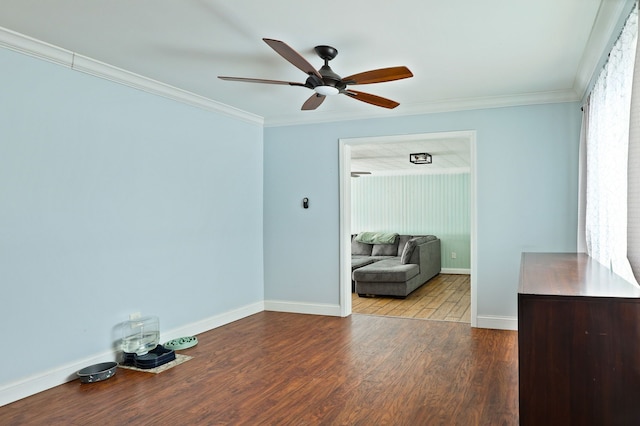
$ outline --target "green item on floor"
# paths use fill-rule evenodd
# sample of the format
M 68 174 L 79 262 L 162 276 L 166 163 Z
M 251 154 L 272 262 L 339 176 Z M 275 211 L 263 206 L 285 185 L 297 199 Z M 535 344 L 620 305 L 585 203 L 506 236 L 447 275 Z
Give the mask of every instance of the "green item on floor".
M 163 346 L 168 349 L 177 350 L 181 350 L 189 348 L 194 346 L 199 342 L 195 336 L 190 336 L 188 337 L 183 337 L 168 341 Z

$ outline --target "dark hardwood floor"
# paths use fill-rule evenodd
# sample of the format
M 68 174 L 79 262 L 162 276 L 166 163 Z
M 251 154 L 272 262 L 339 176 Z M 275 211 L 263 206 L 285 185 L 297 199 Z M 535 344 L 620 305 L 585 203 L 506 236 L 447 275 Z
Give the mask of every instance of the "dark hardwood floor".
M 269 312 L 263 312 L 199 335 L 199 345 L 181 352 L 193 356 L 192 360 L 158 374 L 120 368 L 114 377 L 104 382 L 83 385 L 76 380 L 0 408 L 0 425 L 9 425 L 279 425 L 518 425 L 517 332 L 469 328 L 469 324 L 384 317 L 358 314 L 343 318 Z

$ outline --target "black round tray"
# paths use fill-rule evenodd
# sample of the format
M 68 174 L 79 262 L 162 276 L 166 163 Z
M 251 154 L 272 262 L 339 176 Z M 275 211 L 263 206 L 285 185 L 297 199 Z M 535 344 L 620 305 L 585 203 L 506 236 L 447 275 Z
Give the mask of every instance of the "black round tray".
M 143 355 L 138 355 L 134 353 L 124 353 L 123 365 L 128 365 L 143 369 L 151 369 L 165 364 L 176 359 L 175 351 L 171 349 L 165 349 L 162 345 L 158 345 L 154 349 Z

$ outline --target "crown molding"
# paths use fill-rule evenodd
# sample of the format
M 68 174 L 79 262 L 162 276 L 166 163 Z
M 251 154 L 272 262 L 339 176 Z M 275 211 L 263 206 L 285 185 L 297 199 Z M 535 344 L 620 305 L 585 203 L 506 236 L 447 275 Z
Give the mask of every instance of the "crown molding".
M 594 79 L 599 69 L 603 66 L 607 59 L 607 55 L 613 45 L 618 38 L 622 27 L 636 0 L 617 0 L 613 1 L 602 1 L 596 17 L 582 57 L 579 65 L 574 83 L 574 89 L 582 101 L 590 90 Z
M 70 68 L 73 61 L 73 52 L 67 50 L 42 41 L 40 41 L 13 31 L 0 27 L 0 46 L 4 47 L 11 50 L 47 61 Z
M 149 93 L 167 98 L 202 109 L 219 113 L 248 122 L 263 125 L 263 118 L 258 116 L 195 94 L 125 70 L 107 64 L 82 55 L 75 54 L 71 68 L 78 71 L 134 88 L 142 90 Z
M 24 54 L 70 68 L 70 69 L 88 74 L 199 108 L 265 127 L 273 127 L 360 120 L 418 115 L 446 112 L 552 103 L 577 102 L 582 98 L 580 92 L 573 89 L 501 96 L 467 98 L 448 100 L 439 100 L 418 104 L 404 104 L 393 110 L 323 111 L 317 111 L 312 115 L 293 114 L 266 118 L 236 108 L 96 60 L 13 31 L 0 27 L 0 46 Z M 614 5 L 603 7 L 597 16 L 603 31 L 610 30 L 624 9 L 623 5 L 630 0 L 617 0 Z M 576 85 L 582 90 L 581 85 L 587 84 L 593 69 L 593 65 L 588 78 L 579 74 Z
M 88 74 L 149 93 L 170 99 L 202 109 L 218 113 L 247 122 L 264 126 L 264 118 L 250 113 L 166 84 L 131 72 L 93 59 L 7 29 L 0 27 L 0 46 L 24 54 L 70 68 L 70 69 Z
M 334 111 L 322 112 L 318 111 L 312 116 L 301 117 L 300 115 L 294 115 L 275 117 L 265 119 L 265 127 L 273 127 L 309 124 L 359 120 L 405 116 L 480 109 L 484 109 L 553 103 L 579 102 L 580 98 L 572 88 L 566 90 L 530 93 L 501 96 L 466 98 L 447 100 L 438 100 L 426 103 L 406 105 L 401 105 L 393 110 L 385 110 L 379 109 L 375 111 L 363 112 L 354 112 Z

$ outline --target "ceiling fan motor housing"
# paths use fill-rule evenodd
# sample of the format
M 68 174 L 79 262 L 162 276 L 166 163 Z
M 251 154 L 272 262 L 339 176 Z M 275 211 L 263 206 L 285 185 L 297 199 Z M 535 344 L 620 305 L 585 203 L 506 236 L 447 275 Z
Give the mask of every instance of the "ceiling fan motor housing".
M 341 77 L 333 71 L 329 66 L 325 64 L 317 71 L 321 74 L 323 78 L 324 84 L 329 86 L 336 87 L 341 81 Z

